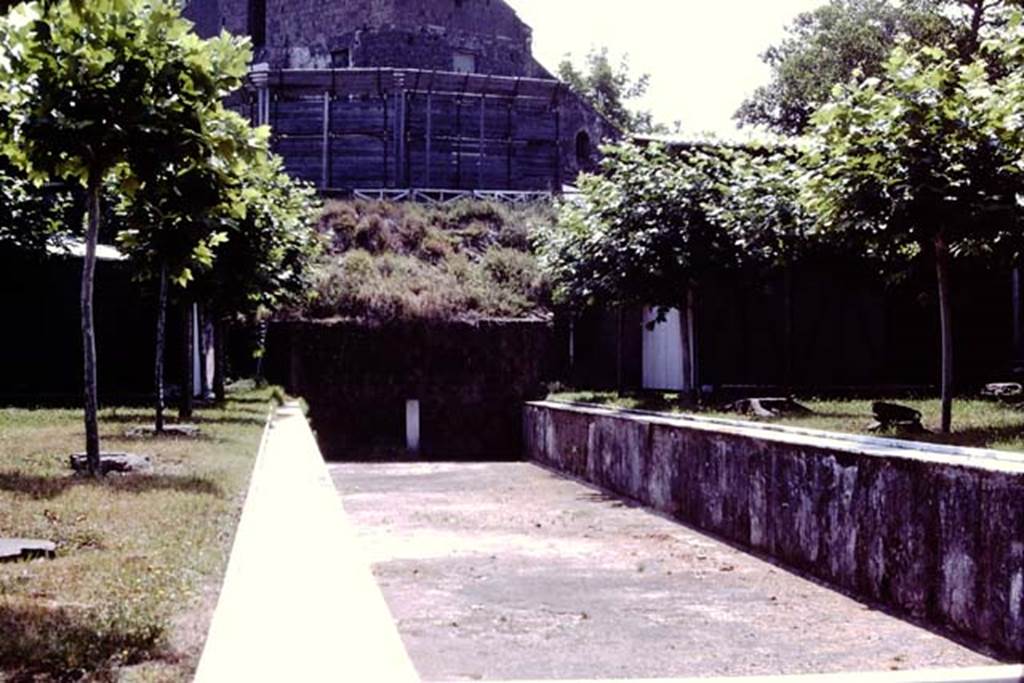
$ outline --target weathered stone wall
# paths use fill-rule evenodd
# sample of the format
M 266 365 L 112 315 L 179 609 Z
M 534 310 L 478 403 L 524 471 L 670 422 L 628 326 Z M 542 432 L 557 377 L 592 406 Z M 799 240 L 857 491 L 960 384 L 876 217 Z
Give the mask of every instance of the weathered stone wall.
M 373 327 L 350 321 L 333 322 L 284 322 L 272 324 L 268 340 L 267 374 L 270 380 L 305 398 L 325 456 L 337 460 L 358 460 L 382 454 L 401 454 L 404 446 L 406 400 L 420 400 L 422 455 L 428 458 L 464 460 L 510 460 L 522 457 L 522 402 L 544 396 L 543 380 L 551 332 L 548 323 L 531 321 L 407 323 Z
M 804 430 L 790 430 L 710 420 L 661 417 L 539 402 L 525 408 L 525 438 L 528 457 L 671 515 L 684 522 L 750 548 L 861 597 L 985 643 L 1016 656 L 1024 655 L 1024 456 L 938 447 L 921 452 L 885 439 L 832 438 Z
M 496 120 L 494 110 L 514 106 L 504 98 L 491 98 L 491 114 L 482 134 L 475 87 L 462 83 L 437 96 L 455 101 L 454 107 L 438 103 L 429 164 L 437 167 L 427 181 L 416 182 L 416 162 L 404 153 L 420 143 L 408 135 L 417 122 L 404 121 L 405 137 L 398 128 L 398 93 L 333 101 L 332 116 L 346 120 L 343 126 L 330 129 L 329 167 L 325 172 L 322 149 L 322 105 L 280 85 L 279 71 L 366 68 L 421 70 L 405 87 L 420 94 L 434 86 L 421 83 L 433 72 L 460 72 L 464 66 L 456 58 L 472 58 L 474 72 L 487 76 L 555 80 L 532 56 L 532 30 L 502 0 L 265 0 L 265 43 L 255 46 L 254 62 L 270 65 L 270 86 L 274 91 L 270 117 L 278 141 L 285 135 L 294 138 L 274 149 L 287 159 L 289 171 L 328 190 L 417 187 L 495 190 L 556 191 L 574 182 L 580 171 L 596 170 L 601 142 L 619 138 L 621 134 L 581 98 L 566 89 L 552 88 L 558 97 L 535 99 Z M 211 35 L 223 28 L 237 34 L 249 34 L 252 0 L 193 0 L 186 9 L 201 35 Z M 463 158 L 474 154 L 492 169 L 463 173 Z M 365 122 L 367 106 L 384 108 Z M 343 81 L 352 74 L 339 71 L 331 77 Z M 443 171 L 450 171 L 458 180 L 440 178 Z M 443 132 L 445 124 L 458 130 Z
M 455 52 L 474 55 L 478 73 L 545 78 L 550 75 L 532 58 L 532 31 L 505 2 L 497 0 L 317 0 L 265 0 L 266 44 L 257 47 L 256 61 L 269 63 L 272 68 L 310 69 L 332 67 L 332 54 L 348 49 L 353 67 L 389 67 L 452 70 Z M 186 9 L 186 15 L 196 22 L 200 35 L 213 35 L 223 27 L 236 34 L 249 34 L 250 0 L 193 0 Z

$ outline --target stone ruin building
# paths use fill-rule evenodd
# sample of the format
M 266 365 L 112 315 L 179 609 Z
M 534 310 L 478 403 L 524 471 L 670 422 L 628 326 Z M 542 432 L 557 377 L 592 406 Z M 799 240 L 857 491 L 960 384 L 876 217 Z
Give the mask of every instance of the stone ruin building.
M 594 168 L 601 141 L 618 135 L 615 129 L 532 57 L 532 31 L 503 0 L 192 0 L 185 9 L 201 35 L 211 36 L 223 29 L 252 38 L 255 54 L 249 87 L 239 106 L 256 122 L 273 126 L 275 150 L 284 157 L 290 173 L 314 183 L 326 193 L 399 198 L 420 194 L 442 197 L 470 192 L 514 198 L 560 191 L 583 170 Z

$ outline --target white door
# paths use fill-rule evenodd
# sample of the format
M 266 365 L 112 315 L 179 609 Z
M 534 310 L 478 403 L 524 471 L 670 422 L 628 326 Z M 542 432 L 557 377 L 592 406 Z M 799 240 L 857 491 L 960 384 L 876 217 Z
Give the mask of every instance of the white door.
M 642 347 L 643 359 L 643 388 L 652 390 L 683 391 L 690 389 L 686 380 L 686 365 L 684 361 L 684 342 L 683 329 L 680 312 L 676 309 L 669 310 L 663 322 L 654 324 L 653 329 L 647 328 L 657 320 L 657 308 L 645 307 L 644 311 L 643 342 Z

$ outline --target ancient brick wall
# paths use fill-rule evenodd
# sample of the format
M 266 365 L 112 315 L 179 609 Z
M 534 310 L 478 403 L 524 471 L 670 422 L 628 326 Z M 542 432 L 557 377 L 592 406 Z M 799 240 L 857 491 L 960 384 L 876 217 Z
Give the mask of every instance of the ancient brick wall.
M 223 29 L 238 35 L 248 35 L 248 8 L 249 0 L 192 0 L 186 4 L 183 15 L 196 24 L 196 31 L 200 36 L 209 37 L 216 35 Z
M 342 51 L 351 56 L 351 66 L 369 67 L 373 66 L 453 70 L 455 52 L 474 57 L 477 72 L 542 78 L 549 75 L 531 56 L 532 32 L 506 3 L 495 0 L 265 0 L 266 44 L 257 46 L 256 60 L 268 62 L 273 68 L 326 68 L 339 65 L 337 59 Z M 213 35 L 222 27 L 236 34 L 247 34 L 250 28 L 250 0 L 193 0 L 185 12 L 194 21 L 201 35 Z
M 431 136 L 417 129 L 424 103 L 410 100 L 404 128 L 398 129 L 397 98 L 372 97 L 331 104 L 330 143 L 323 143 L 323 104 L 316 100 L 324 93 L 285 92 L 277 79 L 269 117 L 278 137 L 276 150 L 287 158 L 289 169 L 327 189 L 426 187 L 465 189 L 551 191 L 573 182 L 580 171 L 596 169 L 601 143 L 619 134 L 579 97 L 556 87 L 549 101 L 517 102 L 512 108 L 504 101 L 493 100 L 485 113 L 463 83 L 448 91 L 471 94 L 449 106 L 437 101 L 429 156 L 422 141 Z M 424 73 L 470 70 L 480 75 L 553 80 L 550 74 L 532 56 L 532 31 L 502 0 L 263 0 L 265 11 L 255 0 L 193 0 L 186 11 L 202 35 L 211 35 L 222 27 L 234 33 L 247 34 L 258 16 L 265 12 L 264 35 L 255 37 L 255 63 L 267 63 L 271 70 L 317 70 L 340 68 L 416 69 Z M 435 172 L 419 173 L 417 165 L 437 167 Z M 329 145 L 327 164 L 321 151 Z M 416 154 L 431 160 L 416 162 Z M 396 168 L 397 158 L 408 162 Z

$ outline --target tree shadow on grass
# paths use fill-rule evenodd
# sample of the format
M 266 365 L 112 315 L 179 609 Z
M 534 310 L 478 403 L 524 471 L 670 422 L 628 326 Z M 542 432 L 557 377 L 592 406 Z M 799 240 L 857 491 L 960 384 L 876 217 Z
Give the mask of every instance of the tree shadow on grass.
M 873 419 L 873 414 L 867 411 L 863 412 L 820 411 L 815 409 L 808 417 L 815 418 L 837 419 L 846 420 L 863 420 L 865 426 L 869 425 Z
M 154 422 L 154 416 L 151 412 L 146 414 L 107 414 L 101 415 L 100 420 L 101 426 L 105 424 L 132 425 L 144 425 L 148 424 L 152 425 Z M 167 424 L 174 424 L 172 420 L 168 420 Z
M 209 424 L 241 425 L 258 426 L 262 426 L 265 421 L 265 416 L 258 416 L 231 415 L 227 416 L 207 417 L 198 416 L 195 421 L 196 425 Z
M 654 392 L 624 392 L 620 394 L 600 392 L 582 393 L 573 397 L 573 402 L 577 403 L 620 408 L 623 400 L 631 401 L 629 409 L 653 412 L 671 412 L 681 406 L 681 402 L 666 399 L 664 395 Z
M 954 433 L 948 436 L 937 433 L 923 435 L 920 439 L 931 442 L 963 447 L 984 448 L 992 448 L 1001 443 L 1016 440 L 1024 440 L 1024 421 L 1020 424 L 991 427 L 975 427 L 958 430 L 954 429 Z
M 263 406 L 269 406 L 271 400 L 268 396 L 264 398 L 231 398 L 219 405 L 224 406 L 232 404 L 257 404 Z
M 75 475 L 58 475 L 50 476 L 28 475 L 17 472 L 0 472 L 0 491 L 5 491 L 34 500 L 53 500 L 71 489 L 81 487 L 102 488 L 117 494 L 137 495 L 154 491 L 175 491 L 188 494 L 205 495 L 221 498 L 225 495 L 223 489 L 216 483 L 200 477 L 192 476 L 153 474 L 110 475 L 99 479 Z
M 117 679 L 112 668 L 140 663 L 159 656 L 165 629 L 161 624 L 148 620 L 125 623 L 117 619 L 111 621 L 89 609 L 22 603 L 0 597 L 0 679 L 16 682 L 43 680 L 67 681 L 84 679 L 103 681 Z

